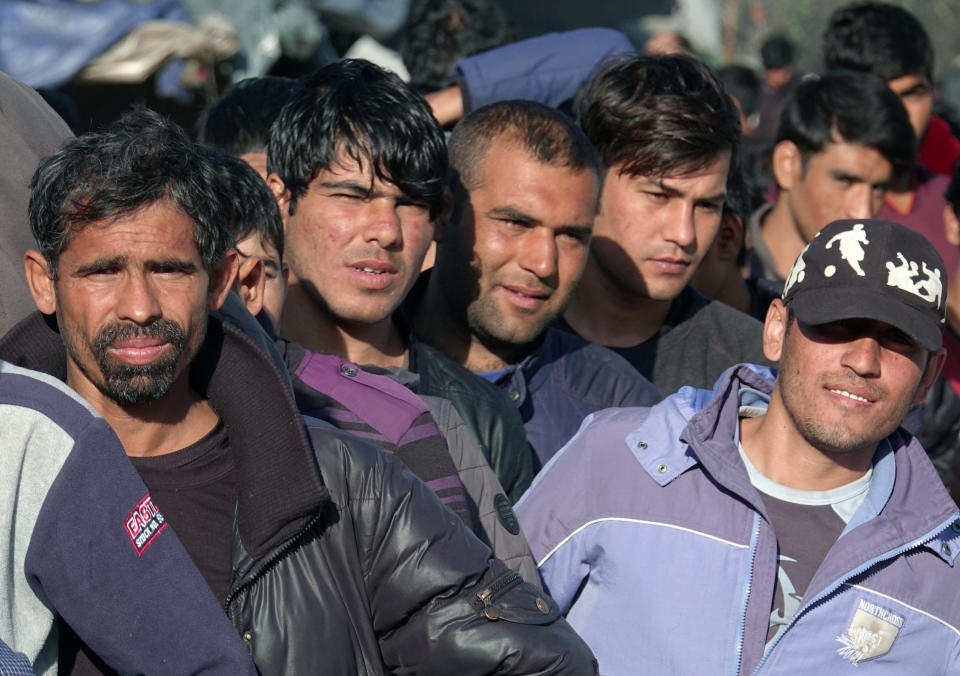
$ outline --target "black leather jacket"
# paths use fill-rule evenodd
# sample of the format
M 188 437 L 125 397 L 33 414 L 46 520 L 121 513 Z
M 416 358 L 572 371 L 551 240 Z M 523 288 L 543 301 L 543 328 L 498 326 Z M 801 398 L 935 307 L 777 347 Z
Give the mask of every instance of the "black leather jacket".
M 553 674 L 594 674 L 597 666 L 588 648 L 563 619 L 553 601 L 499 561 L 428 488 L 389 454 L 325 423 L 299 417 L 287 375 L 237 328 L 211 319 L 205 343 L 191 365 L 191 385 L 218 413 L 230 438 L 239 484 L 233 543 L 233 581 L 225 607 L 263 674 Z M 64 349 L 55 330 L 38 315 L 30 316 L 0 341 L 0 358 L 65 378 Z

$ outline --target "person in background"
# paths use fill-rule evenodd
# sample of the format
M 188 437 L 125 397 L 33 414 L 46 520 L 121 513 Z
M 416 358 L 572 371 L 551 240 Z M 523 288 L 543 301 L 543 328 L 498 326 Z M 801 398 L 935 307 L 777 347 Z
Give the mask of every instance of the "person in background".
M 736 163 L 740 140 L 739 113 L 712 70 L 692 57 L 678 55 L 662 57 L 634 56 L 606 66 L 586 87 L 578 108 L 580 126 L 598 151 L 605 176 L 585 273 L 563 317 L 567 327 L 587 340 L 610 347 L 626 359 L 664 395 L 686 385 L 709 387 L 728 366 L 742 361 L 765 362 L 761 347 L 761 324 L 723 304 L 710 301 L 688 284 L 719 231 L 729 171 Z
M 899 101 L 881 80 L 871 75 L 849 71 L 831 71 L 821 76 L 808 78 L 797 86 L 784 109 L 771 162 L 774 177 L 779 188 L 775 203 L 764 204 L 750 216 L 748 231 L 750 276 L 782 284 L 798 254 L 827 223 L 842 218 L 871 218 L 881 210 L 885 193 L 896 174 L 911 170 L 915 155 L 915 143 L 906 113 Z
M 751 135 L 751 144 L 760 146 L 772 144 L 776 138 L 779 121 L 787 98 L 800 80 L 793 68 L 795 57 L 795 45 L 786 35 L 778 34 L 770 37 L 761 45 L 760 54 L 763 70 L 763 79 L 756 107 L 756 119 Z
M 919 148 L 923 146 L 931 121 L 934 93 L 932 81 L 934 54 L 930 39 L 922 24 L 904 8 L 880 2 L 855 2 L 837 9 L 831 16 L 823 37 L 823 57 L 826 67 L 832 69 L 840 68 L 875 74 L 883 80 L 900 99 L 907 112 Z M 878 216 L 904 224 L 925 235 L 934 245 L 946 264 L 948 275 L 952 278 L 959 258 L 957 248 L 946 242 L 942 219 L 945 202 L 943 197 L 950 179 L 949 175 L 935 174 L 920 162 L 912 168 L 895 176 Z M 960 152 L 956 144 L 953 151 Z M 946 143 L 939 148 L 949 148 Z

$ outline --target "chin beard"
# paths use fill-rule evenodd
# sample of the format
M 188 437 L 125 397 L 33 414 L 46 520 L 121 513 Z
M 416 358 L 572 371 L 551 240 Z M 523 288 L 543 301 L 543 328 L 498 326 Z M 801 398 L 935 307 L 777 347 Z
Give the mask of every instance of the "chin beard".
M 140 404 L 157 400 L 165 396 L 176 378 L 178 364 L 186 342 L 185 331 L 176 322 L 161 319 L 145 327 L 129 324 L 111 324 L 100 330 L 93 343 L 92 350 L 103 376 L 103 382 L 97 386 L 104 394 L 120 405 Z M 107 349 L 117 341 L 139 337 L 159 338 L 172 345 L 169 353 L 148 364 L 132 365 L 112 359 Z

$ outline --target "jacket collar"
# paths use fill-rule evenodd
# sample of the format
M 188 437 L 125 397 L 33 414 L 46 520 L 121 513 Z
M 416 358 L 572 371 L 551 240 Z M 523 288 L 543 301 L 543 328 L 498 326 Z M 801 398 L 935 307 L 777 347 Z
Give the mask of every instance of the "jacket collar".
M 210 317 L 206 339 L 191 366 L 190 385 L 207 399 L 226 427 L 239 478 L 238 515 L 239 532 L 244 546 L 254 559 L 258 559 L 301 530 L 329 499 L 286 375 L 253 341 L 232 325 Z M 55 318 L 34 312 L 0 339 L 0 358 L 66 380 L 66 354 L 57 329 Z
M 761 513 L 765 512 L 734 445 L 740 406 L 744 397 L 762 399 L 772 392 L 774 372 L 766 367 L 739 365 L 727 370 L 711 391 L 685 387 L 652 408 L 649 420 L 658 412 L 656 425 L 643 424 L 624 439 L 637 460 L 657 483 L 664 486 L 698 463 L 719 483 L 753 504 Z M 951 499 L 918 441 L 901 427 L 883 441 L 875 460 L 873 482 L 867 498 L 844 532 L 855 542 L 867 537 L 857 526 L 873 520 L 885 534 L 880 539 L 871 534 L 870 547 L 882 550 L 902 545 L 904 541 L 939 531 L 938 536 L 922 544 L 952 566 L 960 551 L 960 524 L 946 528 L 958 517 L 956 504 Z

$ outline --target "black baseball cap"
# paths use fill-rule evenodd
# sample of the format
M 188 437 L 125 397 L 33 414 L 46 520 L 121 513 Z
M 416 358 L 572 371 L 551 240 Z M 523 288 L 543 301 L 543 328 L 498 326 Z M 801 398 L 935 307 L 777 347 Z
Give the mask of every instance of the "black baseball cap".
M 922 234 L 894 222 L 878 219 L 847 219 L 832 222 L 820 231 L 797 258 L 785 284 L 782 300 L 803 323 L 814 325 L 853 318 L 874 319 L 898 328 L 928 350 L 934 351 L 941 347 L 946 304 L 946 270 L 943 262 L 931 243 Z

